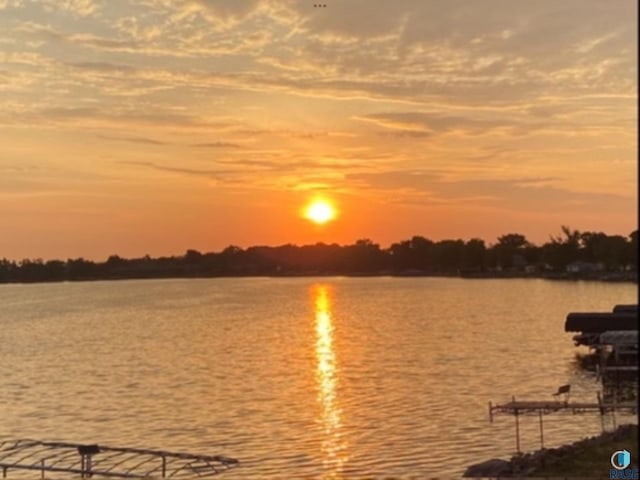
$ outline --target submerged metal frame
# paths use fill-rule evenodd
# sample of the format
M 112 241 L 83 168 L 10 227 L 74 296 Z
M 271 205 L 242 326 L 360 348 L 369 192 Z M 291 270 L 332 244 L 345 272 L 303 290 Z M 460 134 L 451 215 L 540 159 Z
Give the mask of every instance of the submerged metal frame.
M 54 472 L 78 474 L 83 478 L 98 476 L 117 478 L 174 478 L 207 477 L 216 475 L 237 465 L 239 460 L 222 456 L 212 456 L 170 452 L 159 450 L 115 447 L 59 442 L 45 442 L 27 439 L 9 440 L 0 442 L 0 468 L 2 472 L 2 478 L 6 478 L 9 470 L 29 470 L 40 471 L 43 479 L 45 472 Z

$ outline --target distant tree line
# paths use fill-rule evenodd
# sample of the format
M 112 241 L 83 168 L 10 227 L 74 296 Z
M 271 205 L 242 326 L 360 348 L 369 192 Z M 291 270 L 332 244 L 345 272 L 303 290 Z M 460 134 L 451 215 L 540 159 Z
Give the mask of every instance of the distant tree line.
M 563 225 L 561 235 L 551 236 L 549 241 L 540 246 L 532 244 L 523 234 L 511 233 L 500 236 L 495 244 L 487 246 L 482 239 L 433 241 L 421 236 L 398 242 L 385 249 L 368 239 L 361 239 L 350 245 L 318 243 L 314 245 L 253 246 L 245 249 L 232 245 L 219 252 L 203 253 L 190 249 L 182 256 L 153 258 L 149 257 L 126 259 L 113 254 L 104 262 L 95 262 L 81 258 L 62 260 L 25 259 L 18 262 L 5 259 L 0 260 L 0 283 L 20 282 L 76 281 L 83 280 L 187 277 L 326 275 L 456 275 L 477 277 L 532 276 L 591 278 L 616 278 L 637 280 L 638 231 L 634 231 L 627 237 L 596 232 L 579 232 Z

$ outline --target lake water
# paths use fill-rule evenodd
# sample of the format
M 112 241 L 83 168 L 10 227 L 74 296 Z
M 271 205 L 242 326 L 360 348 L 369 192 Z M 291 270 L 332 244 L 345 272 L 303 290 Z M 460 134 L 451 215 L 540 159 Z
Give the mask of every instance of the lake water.
M 508 457 L 515 452 L 514 417 L 502 416 L 489 423 L 487 403 L 517 398 L 549 399 L 561 384 L 571 383 L 572 399 L 595 400 L 599 385 L 593 376 L 577 369 L 574 362 L 576 348 L 563 326 L 569 311 L 610 311 L 616 303 L 637 303 L 636 284 L 436 278 L 229 278 L 225 279 L 123 281 L 0 286 L 0 437 L 29 438 L 225 455 L 241 460 L 240 466 L 221 475 L 224 479 L 285 478 L 458 478 L 469 464 L 495 457 Z M 545 446 L 554 446 L 601 432 L 598 415 L 552 415 L 544 417 Z M 521 418 L 522 450 L 539 449 L 538 417 Z M 9 478 L 19 477 L 20 472 L 10 471 Z

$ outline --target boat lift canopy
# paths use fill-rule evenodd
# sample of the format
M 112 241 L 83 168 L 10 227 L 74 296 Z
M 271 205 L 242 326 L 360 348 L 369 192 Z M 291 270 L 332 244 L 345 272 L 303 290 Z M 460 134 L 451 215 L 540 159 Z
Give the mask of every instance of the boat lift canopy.
M 565 332 L 579 332 L 600 333 L 613 330 L 620 331 L 629 331 L 638 330 L 638 313 L 626 313 L 601 312 L 595 313 L 589 312 L 581 313 L 569 313 L 566 318 L 565 327 Z

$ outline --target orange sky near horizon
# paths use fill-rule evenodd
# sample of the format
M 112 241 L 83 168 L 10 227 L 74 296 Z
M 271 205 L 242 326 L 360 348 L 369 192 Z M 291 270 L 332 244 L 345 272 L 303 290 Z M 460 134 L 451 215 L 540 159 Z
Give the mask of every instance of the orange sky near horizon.
M 302 0 L 154 0 L 113 2 L 105 0 L 0 0 L 0 258 L 83 258 L 103 260 L 113 253 L 124 257 L 180 255 L 188 249 L 217 252 L 228 246 L 330 243 L 348 244 L 365 237 L 385 247 L 418 234 L 433 240 L 481 238 L 492 244 L 500 234 L 519 232 L 538 245 L 560 232 L 560 226 L 625 235 L 637 228 L 637 1 L 541 0 L 532 3 L 503 0 L 332 1 L 322 10 Z M 301 217 L 302 207 L 319 194 L 334 202 L 340 216 L 320 226 Z

